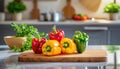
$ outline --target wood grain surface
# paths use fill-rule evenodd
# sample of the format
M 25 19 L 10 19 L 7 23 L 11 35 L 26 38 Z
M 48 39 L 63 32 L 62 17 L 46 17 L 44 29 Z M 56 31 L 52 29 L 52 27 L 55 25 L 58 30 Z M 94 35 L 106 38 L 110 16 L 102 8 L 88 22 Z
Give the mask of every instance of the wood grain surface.
M 107 54 L 105 50 L 87 50 L 83 53 L 81 54 L 75 53 L 77 54 L 63 54 L 55 56 L 45 56 L 42 54 L 33 54 L 35 53 L 31 50 L 29 51 L 24 52 L 19 55 L 18 60 L 21 62 L 106 62 L 107 60 Z
M 98 10 L 102 0 L 80 0 L 80 2 L 84 7 L 90 11 L 95 12 Z
M 63 9 L 63 13 L 65 18 L 67 19 L 71 19 L 75 13 L 75 10 L 71 4 L 71 0 L 67 0 L 67 4 Z

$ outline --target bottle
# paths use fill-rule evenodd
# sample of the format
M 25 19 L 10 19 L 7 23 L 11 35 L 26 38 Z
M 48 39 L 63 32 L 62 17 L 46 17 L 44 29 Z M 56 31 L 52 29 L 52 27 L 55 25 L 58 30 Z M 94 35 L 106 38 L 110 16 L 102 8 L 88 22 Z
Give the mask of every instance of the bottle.
M 46 14 L 46 19 L 47 21 L 51 21 L 52 17 L 51 19 L 51 15 L 49 11 L 47 11 Z

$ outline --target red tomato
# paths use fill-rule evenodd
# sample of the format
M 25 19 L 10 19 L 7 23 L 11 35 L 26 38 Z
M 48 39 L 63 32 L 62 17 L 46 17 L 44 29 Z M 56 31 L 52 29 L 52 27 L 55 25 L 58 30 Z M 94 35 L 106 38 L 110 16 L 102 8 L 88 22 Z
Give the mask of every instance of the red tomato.
M 72 17 L 74 18 L 72 19 L 77 20 L 81 20 L 81 17 L 77 15 L 76 15 Z
M 90 16 L 86 15 L 85 15 L 87 19 L 90 19 Z
M 81 19 L 82 20 L 87 20 L 87 17 L 86 16 L 82 16 Z

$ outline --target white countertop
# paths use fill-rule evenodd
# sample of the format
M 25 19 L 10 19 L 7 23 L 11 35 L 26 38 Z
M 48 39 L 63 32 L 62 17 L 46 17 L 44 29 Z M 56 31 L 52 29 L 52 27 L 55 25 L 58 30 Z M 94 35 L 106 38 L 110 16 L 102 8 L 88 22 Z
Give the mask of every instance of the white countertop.
M 18 62 L 18 55 L 21 53 L 17 53 L 10 50 L 7 45 L 0 45 L 0 55 L 1 53 L 0 58 L 0 69 L 86 69 L 83 67 L 87 65 L 93 67 L 97 65 L 106 65 L 106 63 L 102 62 L 87 63 L 82 62 L 78 63 L 72 63 L 74 62 L 69 63 L 57 62 Z M 113 56 L 113 54 L 110 54 L 106 49 L 106 45 L 99 45 L 101 46 L 97 45 L 99 46 L 88 46 L 87 49 L 103 49 L 107 51 L 108 53 L 108 62 L 107 69 L 112 69 L 110 66 L 114 67 L 113 66 L 113 59 L 114 61 Z M 120 51 L 117 51 L 117 56 L 118 57 L 116 58 L 120 58 L 120 54 L 119 56 Z M 119 68 L 120 61 L 119 59 L 117 61 L 118 66 Z M 95 69 L 93 68 L 88 68 L 91 69 Z
M 22 21 L 0 21 L 0 24 L 5 24 L 16 23 L 20 24 L 24 23 L 29 24 L 36 24 L 49 25 L 53 24 L 64 25 L 74 25 L 87 24 L 120 24 L 120 20 L 113 21 L 107 20 L 93 20 L 79 21 L 68 20 L 57 22 L 49 21 L 45 21 L 31 20 L 24 20 Z
M 17 53 L 13 52 L 9 49 L 7 45 L 0 45 L 0 55 L 1 53 L 0 60 L 0 69 L 85 69 L 84 66 L 92 66 L 93 67 L 102 66 L 106 65 L 106 62 L 98 62 L 100 63 L 96 62 L 89 63 L 85 62 L 87 63 L 81 62 L 75 62 L 77 63 L 73 62 L 68 62 L 70 63 L 64 62 L 65 63 L 61 62 L 19 62 L 18 59 L 18 55 L 21 53 Z
M 35 68 L 40 69 L 61 69 L 62 66 L 64 69 L 80 69 L 78 68 L 83 69 L 84 69 L 85 66 L 90 66 L 94 67 L 98 66 L 102 66 L 106 65 L 106 62 L 75 62 L 77 63 L 73 62 L 68 62 L 70 63 L 64 62 L 65 63 L 61 62 L 19 62 L 18 59 L 18 55 L 21 53 L 17 53 L 10 50 L 7 45 L 0 45 L 0 55 L 1 53 L 0 60 L 0 69 L 19 69 L 17 68 L 22 69 L 37 69 Z M 94 47 L 89 47 L 94 49 L 96 48 Z M 98 48 L 100 47 L 95 47 Z M 84 68 L 79 68 L 82 67 Z
M 113 54 L 109 52 L 108 51 L 106 48 L 107 45 L 91 45 L 86 47 L 88 48 L 86 49 L 99 49 L 97 50 L 101 49 L 106 50 L 108 54 L 108 60 L 109 64 L 112 64 L 113 62 L 112 58 L 113 59 L 112 55 L 113 57 Z M 0 54 L 2 54 L 4 55 L 0 56 L 0 59 L 4 59 L 4 57 L 9 56 L 11 54 L 17 54 L 17 55 L 21 53 L 19 53 L 13 52 L 13 51 L 9 49 L 7 45 L 0 45 Z M 117 54 L 117 58 L 119 58 L 120 58 L 120 51 L 118 49 Z M 118 64 L 120 64 L 120 60 L 118 59 Z M 4 53 L 5 54 L 3 54 L 3 53 Z
M 1 53 L 0 60 L 0 69 L 29 69 L 27 68 L 32 69 L 61 69 L 61 66 L 65 68 L 63 69 L 84 69 L 84 64 L 85 65 L 90 66 L 105 65 L 107 63 L 102 62 L 98 63 L 97 62 L 87 63 L 79 62 L 81 63 L 76 63 L 70 62 L 68 63 L 64 62 L 66 63 L 60 62 L 56 63 L 56 62 L 51 63 L 53 62 L 46 62 L 48 63 L 42 62 L 35 62 L 37 63 L 33 62 L 29 63 L 31 62 L 18 62 L 18 55 L 21 53 L 17 53 L 10 50 L 7 45 L 0 45 L 0 55 Z M 106 51 L 105 45 L 101 46 L 103 45 L 98 46 L 100 45 L 96 46 L 88 46 L 87 49 L 105 49 Z M 112 56 L 114 55 L 108 54 L 108 63 L 107 61 L 109 67 L 109 65 L 113 65 L 113 59 L 112 61 L 113 57 Z M 119 56 L 120 52 L 117 52 L 118 64 L 120 64 L 119 60 L 120 54 Z M 81 68 L 81 64 L 82 66 L 83 68 Z M 92 69 L 94 69 L 93 67 Z

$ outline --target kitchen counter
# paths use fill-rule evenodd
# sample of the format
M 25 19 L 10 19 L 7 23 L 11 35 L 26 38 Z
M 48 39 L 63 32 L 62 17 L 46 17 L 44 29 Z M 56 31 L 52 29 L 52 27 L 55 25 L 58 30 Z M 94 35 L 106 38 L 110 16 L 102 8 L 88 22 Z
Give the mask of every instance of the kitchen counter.
M 68 63 L 66 62 L 62 63 L 64 62 L 59 62 L 55 63 L 57 62 L 51 62 L 53 63 L 49 62 L 44 63 L 46 62 L 35 62 L 37 63 L 33 62 L 28 63 L 30 62 L 18 62 L 18 55 L 21 53 L 16 53 L 10 50 L 7 45 L 0 45 L 0 56 L 1 54 L 0 59 L 0 69 L 84 69 L 84 66 L 89 66 L 88 69 L 97 69 L 96 65 L 97 66 L 102 66 L 106 65 L 106 62 L 97 63 L 94 62 L 90 63 L 83 63 L 85 62 L 75 63 L 70 62 Z M 87 49 L 105 49 L 105 46 L 88 46 Z M 114 58 L 111 57 L 110 59 L 110 54 L 108 55 L 109 59 L 108 57 L 108 62 L 107 62 L 109 65 L 113 64 L 113 61 L 110 60 Z M 118 65 L 120 63 L 118 60 Z
M 5 24 L 16 23 L 20 24 L 24 23 L 29 24 L 35 24 L 48 25 L 54 25 L 52 24 L 61 25 L 84 25 L 82 24 L 87 25 L 91 24 L 89 25 L 93 24 L 97 24 L 100 25 L 98 24 L 103 25 L 108 24 L 106 25 L 110 24 L 108 25 L 120 24 L 120 20 L 113 21 L 107 20 L 92 20 L 80 21 L 68 20 L 57 22 L 49 21 L 45 21 L 31 20 L 24 20 L 22 21 L 0 21 L 0 24 Z

